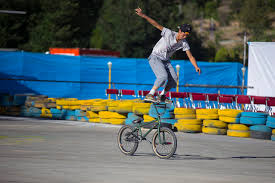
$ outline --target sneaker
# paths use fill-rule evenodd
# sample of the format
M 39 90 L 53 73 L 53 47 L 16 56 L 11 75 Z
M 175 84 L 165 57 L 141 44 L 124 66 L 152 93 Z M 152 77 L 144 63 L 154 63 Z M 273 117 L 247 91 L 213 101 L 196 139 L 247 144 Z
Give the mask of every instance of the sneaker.
M 152 94 L 147 94 L 144 100 L 145 101 L 152 102 L 156 102 L 156 100 Z
M 163 102 L 168 104 L 173 102 L 172 101 L 168 99 L 165 95 L 159 95 L 157 98 L 158 103 L 159 102 Z

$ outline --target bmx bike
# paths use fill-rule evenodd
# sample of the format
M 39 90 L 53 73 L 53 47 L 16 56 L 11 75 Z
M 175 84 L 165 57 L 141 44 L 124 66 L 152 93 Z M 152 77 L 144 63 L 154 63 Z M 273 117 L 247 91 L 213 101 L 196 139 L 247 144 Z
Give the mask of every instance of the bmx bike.
M 157 114 L 157 118 L 150 122 L 144 122 L 142 118 L 139 118 L 133 121 L 131 125 L 125 125 L 120 128 L 117 138 L 118 146 L 121 152 L 126 155 L 133 155 L 136 151 L 140 142 L 144 140 L 148 141 L 152 144 L 152 148 L 155 155 L 162 159 L 167 159 L 174 155 L 177 148 L 177 139 L 175 133 L 169 128 L 164 126 L 166 124 L 161 122 L 161 115 L 164 113 L 159 113 L 157 107 L 166 108 L 166 104 L 154 102 L 153 105 Z M 148 134 L 154 130 L 152 129 L 156 129 L 155 133 L 154 133 L 152 138 L 152 142 L 146 139 Z M 147 126 L 151 126 L 147 132 L 143 134 L 142 132 L 142 128 Z

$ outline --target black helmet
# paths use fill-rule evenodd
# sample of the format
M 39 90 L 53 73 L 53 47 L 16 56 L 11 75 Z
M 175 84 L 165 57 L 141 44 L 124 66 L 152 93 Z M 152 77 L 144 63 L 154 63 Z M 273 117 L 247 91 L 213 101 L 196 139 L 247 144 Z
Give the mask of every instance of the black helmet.
M 182 32 L 186 32 L 191 33 L 192 29 L 192 26 L 189 24 L 183 24 L 179 26 L 178 25 L 178 30 L 179 28 Z

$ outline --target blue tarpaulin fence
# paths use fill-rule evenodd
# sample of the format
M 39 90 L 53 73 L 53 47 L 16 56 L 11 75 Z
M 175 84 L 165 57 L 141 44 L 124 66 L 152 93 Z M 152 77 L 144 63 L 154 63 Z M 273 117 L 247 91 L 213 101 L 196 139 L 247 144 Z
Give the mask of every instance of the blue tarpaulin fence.
M 107 98 L 105 94 L 105 89 L 108 88 L 108 74 L 109 72 L 107 64 L 110 60 L 112 63 L 112 88 L 121 89 L 144 90 L 150 90 L 155 79 L 155 77 L 148 63 L 148 59 L 126 58 L 114 58 L 75 56 L 50 55 L 37 53 L 21 52 L 0 52 L 0 93 L 7 93 L 12 95 L 16 94 L 29 93 L 42 94 L 51 97 L 72 97 L 81 99 L 102 98 Z M 183 85 L 188 84 L 217 85 L 224 85 L 241 86 L 242 80 L 241 63 L 228 63 L 224 62 L 220 63 L 197 62 L 202 71 L 201 75 L 198 75 L 190 62 L 185 60 L 171 60 L 173 66 L 180 65 L 179 81 L 180 85 L 179 92 L 186 92 L 217 93 L 219 89 L 221 94 L 241 94 L 241 90 L 236 88 L 212 88 L 190 87 L 183 87 Z

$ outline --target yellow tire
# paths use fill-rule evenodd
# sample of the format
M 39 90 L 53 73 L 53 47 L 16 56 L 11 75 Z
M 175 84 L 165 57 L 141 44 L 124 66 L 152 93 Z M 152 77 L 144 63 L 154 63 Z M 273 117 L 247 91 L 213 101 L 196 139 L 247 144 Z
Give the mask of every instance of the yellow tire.
M 58 106 L 60 105 L 56 106 L 56 110 L 57 109 L 61 110 L 62 108 L 62 106 Z
M 133 109 L 133 111 L 132 112 L 136 114 L 143 115 L 148 115 L 149 113 L 150 108 L 138 107 L 134 106 Z
M 191 125 L 201 125 L 202 124 L 202 120 L 198 119 L 181 119 L 177 120 L 177 123 L 183 124 L 184 125 L 188 125 L 186 124 Z
M 68 98 L 70 99 L 57 99 L 56 102 L 57 105 L 61 105 L 64 106 L 62 105 L 66 106 L 73 105 L 71 104 L 76 105 L 74 104 L 78 102 L 77 99 L 73 98 Z
M 242 110 L 230 109 L 221 109 L 223 110 L 219 110 L 218 113 L 219 116 L 224 116 L 233 118 L 240 117 L 241 112 L 243 112 Z
M 218 114 L 210 114 L 206 115 L 205 113 L 205 115 L 201 114 L 197 114 L 196 117 L 198 119 L 206 120 L 210 120 L 213 119 L 211 120 L 218 119 L 219 119 L 219 118 Z
M 111 124 L 116 125 L 121 125 L 125 124 L 125 119 L 110 119 L 111 121 L 110 120 Z
M 108 111 L 115 112 L 116 112 L 117 106 L 108 106 Z
M 74 100 L 76 101 L 65 101 L 66 105 L 71 106 L 76 106 L 81 105 L 81 102 L 78 100 Z
M 185 108 L 175 108 L 174 110 L 174 114 L 178 115 L 182 115 L 195 114 L 196 112 L 196 110 L 195 109 Z
M 227 129 L 214 128 L 208 127 L 203 127 L 202 130 L 203 133 L 217 135 L 226 135 L 227 131 Z
M 154 120 L 156 119 L 148 115 L 143 115 L 144 122 L 150 122 Z
M 197 133 L 202 131 L 202 126 L 200 125 L 192 125 L 182 124 L 181 127 L 182 125 L 181 131 L 189 133 Z
M 100 118 L 100 122 L 102 123 L 106 123 L 111 124 L 120 125 L 124 124 L 125 120 L 126 119 L 122 119 L 108 118 Z
M 126 119 L 126 116 L 123 115 L 116 112 L 104 111 L 100 111 L 98 114 L 100 118 L 116 119 Z
M 175 119 L 195 119 L 196 118 L 196 114 L 176 114 L 175 117 Z
M 37 108 L 46 108 L 46 104 L 45 103 L 41 103 L 35 102 L 33 106 Z
M 71 101 L 75 101 L 79 99 L 76 98 L 64 98 L 60 100 Z
M 107 106 L 91 106 L 90 110 L 94 112 L 105 111 L 107 111 L 108 107 L 107 109 Z
M 120 101 L 115 101 L 111 100 L 107 102 L 107 106 L 110 107 L 117 107 Z
M 79 103 L 82 105 L 93 105 L 94 101 L 95 100 L 79 100 Z
M 214 120 L 204 120 L 203 123 L 204 126 L 207 127 L 222 128 L 227 128 L 227 123 L 223 122 L 224 121 Z
M 219 120 L 224 122 L 231 123 L 239 123 L 240 122 L 240 118 L 236 118 L 224 116 L 219 116 Z
M 218 115 L 218 109 L 196 109 L 196 114 L 199 115 L 211 115 L 209 114 L 213 115 L 217 115 L 216 114 Z
M 99 118 L 99 115 L 96 113 L 91 111 L 87 111 L 86 114 L 87 117 L 91 119 L 94 118 Z
M 183 129 L 182 125 L 183 124 L 181 124 L 177 122 L 177 123 L 174 124 L 174 128 L 177 128 L 178 131 L 182 131 L 182 127 Z
M 250 132 L 248 131 L 244 131 L 232 130 L 228 130 L 227 132 L 227 136 L 238 137 L 244 137 L 242 138 L 250 137 Z
M 229 130 L 246 131 L 249 131 L 249 127 L 245 126 L 247 125 L 241 124 L 229 124 L 228 127 Z
M 133 102 L 120 102 L 117 107 L 116 112 L 123 113 L 128 113 L 132 112 L 133 108 Z
M 104 123 L 111 124 L 110 119 L 108 118 L 100 118 L 100 123 Z
M 50 109 L 42 108 L 41 111 L 41 117 L 46 118 L 52 118 L 52 115 Z
M 100 118 L 93 118 L 88 120 L 90 121 L 88 122 L 99 123 L 100 123 Z
M 137 107 L 150 108 L 151 104 L 152 103 L 135 103 L 134 102 L 133 107 Z
M 106 106 L 107 104 L 107 100 L 102 100 L 100 101 L 95 101 L 93 102 L 93 106 Z
M 48 101 L 52 102 L 56 102 L 57 99 L 55 98 L 48 98 Z
M 63 109 L 74 110 L 80 109 L 80 105 L 76 106 L 62 106 Z
M 81 105 L 80 108 L 80 110 L 87 111 L 89 111 L 91 109 L 92 105 Z

